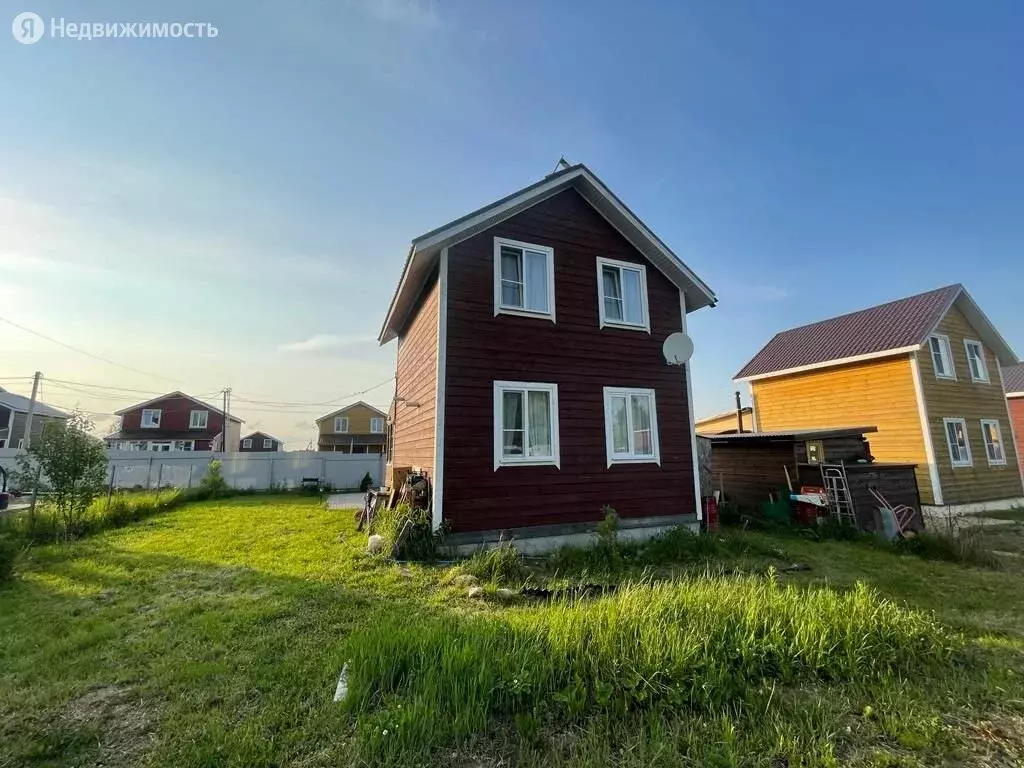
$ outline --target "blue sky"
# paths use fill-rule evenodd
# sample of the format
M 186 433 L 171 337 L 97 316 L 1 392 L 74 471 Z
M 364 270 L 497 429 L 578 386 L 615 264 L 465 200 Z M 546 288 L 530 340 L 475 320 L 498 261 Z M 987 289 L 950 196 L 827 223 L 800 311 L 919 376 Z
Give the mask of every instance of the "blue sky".
M 230 384 L 246 426 L 264 429 L 302 448 L 324 406 L 267 406 L 271 402 L 322 402 L 378 384 L 393 373 L 394 345 L 379 349 L 374 341 L 410 238 L 542 177 L 561 155 L 589 165 L 719 294 L 720 306 L 690 316 L 698 414 L 730 407 L 733 374 L 777 330 L 954 282 L 963 282 L 1013 347 L 1024 351 L 1024 141 L 1020 74 L 1024 69 L 1024 8 L 1015 3 L 609 3 L 377 0 L 297 3 L 18 2 L 3 2 L 10 18 L 25 10 L 73 21 L 209 21 L 220 29 L 217 39 L 42 40 L 33 46 L 0 39 L 0 316 L 138 370 L 108 366 L 0 323 L 0 386 L 26 391 L 22 377 L 39 368 L 50 378 L 140 390 L 137 396 L 44 383 L 46 400 L 103 415 L 154 392 L 175 388 L 206 395 Z M 386 385 L 361 397 L 384 407 L 392 394 Z

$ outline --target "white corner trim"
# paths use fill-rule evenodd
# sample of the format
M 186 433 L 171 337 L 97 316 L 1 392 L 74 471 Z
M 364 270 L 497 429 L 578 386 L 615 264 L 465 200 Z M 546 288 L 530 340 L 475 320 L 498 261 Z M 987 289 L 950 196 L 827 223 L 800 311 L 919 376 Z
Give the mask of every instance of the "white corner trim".
M 447 328 L 448 268 L 448 249 L 444 248 L 440 255 L 438 281 L 438 310 L 434 429 L 435 436 L 432 489 L 432 527 L 435 531 L 439 529 L 443 521 L 443 489 L 444 467 L 446 353 Z
M 554 383 L 542 382 L 531 382 L 496 380 L 493 384 L 493 448 L 494 472 L 503 467 L 532 466 L 554 466 L 560 469 L 560 451 L 558 385 Z M 549 397 L 551 424 L 551 457 L 529 457 L 528 422 L 529 418 L 528 395 L 530 391 L 547 392 Z M 523 404 L 524 442 L 524 455 L 520 457 L 507 457 L 503 455 L 503 418 L 502 407 L 503 393 L 509 390 L 525 392 Z
M 1015 392 L 1009 392 L 1005 393 L 1007 399 L 1015 398 L 1019 398 L 1024 397 L 1024 391 L 1019 391 Z
M 494 295 L 494 315 L 505 314 L 549 320 L 556 323 L 554 251 L 552 247 L 494 236 L 493 243 Z M 523 297 L 524 307 L 509 307 L 501 304 L 501 250 L 502 246 L 523 250 L 522 272 L 523 282 Z M 526 294 L 526 261 L 525 254 L 526 250 L 542 253 L 546 256 L 547 274 L 548 279 L 547 284 L 548 311 L 532 310 L 525 308 Z
M 1018 453 L 1018 447 L 1017 436 L 1015 430 L 1013 417 L 1010 411 L 1008 399 L 1012 397 L 1024 397 L 1024 391 L 1020 392 L 1008 393 L 1004 399 L 1006 403 L 1006 415 L 1010 430 L 1010 436 L 1015 458 L 1020 471 L 1022 486 L 1022 490 L 1024 490 L 1024 461 Z M 1001 387 L 1005 387 L 1004 382 L 1002 366 L 996 355 L 996 361 L 999 383 Z M 1004 453 L 1006 453 L 1006 448 L 1004 444 Z
M 826 368 L 834 367 L 881 358 L 897 356 L 917 351 L 921 345 L 913 345 L 860 355 L 837 359 L 761 374 L 744 377 L 734 378 L 733 381 L 737 383 L 744 382 L 750 382 Z
M 691 360 L 684 365 L 684 373 L 686 380 L 686 390 L 689 414 L 689 419 L 695 500 L 695 510 L 698 521 L 702 521 L 702 498 L 700 484 L 700 477 L 695 415 L 695 410 L 692 391 Z M 687 327 L 685 293 L 680 289 L 681 330 L 685 335 Z M 754 420 L 756 431 L 756 414 Z
M 918 356 L 916 352 L 910 355 L 910 362 L 925 449 L 926 459 L 928 463 L 929 476 L 932 487 L 933 500 L 936 505 L 943 505 L 941 485 L 934 447 L 923 389 Z
M 597 296 L 600 328 L 609 327 L 640 331 L 645 331 L 650 335 L 650 323 L 649 300 L 645 265 L 612 259 L 598 256 L 596 260 Z M 640 323 L 631 323 L 624 320 L 610 320 L 606 318 L 605 309 L 605 298 L 603 290 L 603 269 L 606 266 L 620 269 L 620 290 L 623 290 L 623 314 L 625 314 L 625 295 L 621 278 L 621 270 L 630 270 L 639 272 L 642 319 Z

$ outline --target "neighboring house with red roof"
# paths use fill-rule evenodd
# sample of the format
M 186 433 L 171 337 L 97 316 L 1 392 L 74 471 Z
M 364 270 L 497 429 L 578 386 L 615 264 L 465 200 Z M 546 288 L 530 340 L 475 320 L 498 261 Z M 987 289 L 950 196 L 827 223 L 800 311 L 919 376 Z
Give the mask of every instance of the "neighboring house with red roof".
M 952 505 L 1019 499 L 1024 495 L 1024 485 L 1002 382 L 1002 369 L 1019 363 L 1016 355 L 964 288 L 957 284 L 779 333 L 738 372 L 734 380 L 750 383 L 755 426 L 759 430 L 840 427 L 869 424 L 879 429 L 871 438 L 871 452 L 879 461 L 916 463 L 921 498 L 925 504 Z
M 1024 473 L 1024 364 L 1003 368 L 1003 385 L 1006 395 L 1010 421 L 1018 456 L 1021 463 L 1022 471 Z

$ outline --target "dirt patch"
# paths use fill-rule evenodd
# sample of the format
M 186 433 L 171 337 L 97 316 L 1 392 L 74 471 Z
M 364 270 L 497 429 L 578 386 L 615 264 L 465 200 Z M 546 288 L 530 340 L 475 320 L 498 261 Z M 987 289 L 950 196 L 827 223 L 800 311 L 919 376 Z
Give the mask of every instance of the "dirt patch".
M 89 727 L 99 734 L 96 757 L 92 764 L 98 766 L 138 765 L 143 755 L 152 747 L 156 739 L 155 731 L 157 720 L 155 713 L 135 692 L 131 687 L 113 685 L 92 688 L 69 702 L 60 715 L 64 725 L 75 728 Z
M 994 766 L 1016 768 L 1024 764 L 1024 717 L 1017 715 L 993 715 L 988 718 L 972 722 L 960 721 L 959 725 L 967 739 L 972 743 L 973 751 L 980 759 L 978 764 L 984 766 Z

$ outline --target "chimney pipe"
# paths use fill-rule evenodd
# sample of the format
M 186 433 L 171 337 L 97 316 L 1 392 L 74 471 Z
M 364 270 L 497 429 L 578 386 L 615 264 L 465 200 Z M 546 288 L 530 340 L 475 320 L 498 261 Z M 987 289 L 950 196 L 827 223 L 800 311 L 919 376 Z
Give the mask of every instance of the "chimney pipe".
M 744 433 L 743 418 L 743 412 L 741 400 L 741 393 L 737 390 L 735 393 L 736 413 L 737 417 L 738 433 Z

